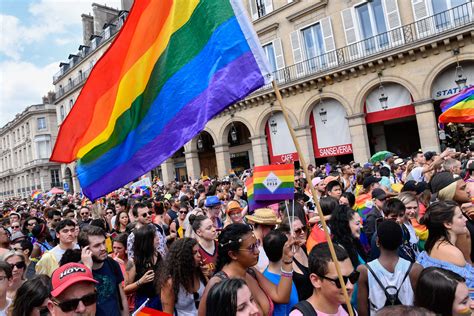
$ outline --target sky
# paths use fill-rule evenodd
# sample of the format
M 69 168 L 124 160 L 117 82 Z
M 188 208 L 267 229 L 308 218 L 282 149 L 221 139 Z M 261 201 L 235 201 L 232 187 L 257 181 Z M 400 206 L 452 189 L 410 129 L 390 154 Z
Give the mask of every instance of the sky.
M 42 103 L 42 98 L 49 91 L 54 91 L 52 80 L 54 74 L 59 71 L 59 63 L 63 61 L 67 62 L 68 55 L 77 52 L 79 46 L 82 42 L 82 26 L 81 13 L 92 14 L 92 2 L 120 9 L 120 0 L 0 0 L 0 128 L 13 119 L 17 113 L 21 113 L 29 105 Z

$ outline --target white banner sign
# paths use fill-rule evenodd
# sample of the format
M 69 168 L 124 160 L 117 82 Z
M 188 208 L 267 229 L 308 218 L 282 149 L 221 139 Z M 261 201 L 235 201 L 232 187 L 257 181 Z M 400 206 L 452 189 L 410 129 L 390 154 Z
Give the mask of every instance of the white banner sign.
M 459 89 L 455 81 L 457 78 L 455 69 L 457 68 L 454 64 L 452 67 L 446 70 L 439 75 L 435 80 L 432 86 L 432 98 L 436 100 L 442 100 L 450 97 L 459 92 Z M 462 63 L 463 75 L 467 80 L 467 86 L 472 86 L 474 83 L 474 64 L 471 63 L 469 64 Z
M 147 177 L 144 178 L 130 185 L 130 188 L 133 190 L 139 187 L 143 186 L 152 187 L 150 179 Z
M 388 109 L 392 109 L 412 104 L 411 96 L 409 91 L 404 87 L 398 84 L 394 83 L 383 83 L 384 89 L 384 94 L 388 97 L 387 102 Z M 381 107 L 379 99 L 381 95 L 380 89 L 376 88 L 367 96 L 366 103 L 366 113 L 371 113 L 375 112 L 384 111 Z
M 271 146 L 271 150 L 270 155 L 272 158 L 272 163 L 280 162 L 284 162 L 291 163 L 291 160 L 297 159 L 296 150 L 289 130 L 283 115 L 281 112 L 273 114 L 269 119 L 267 123 L 270 136 Z
M 352 154 L 352 145 L 348 122 L 346 118 L 346 112 L 343 106 L 337 101 L 333 99 L 329 99 L 327 100 L 323 100 L 323 105 L 318 103 L 313 110 L 313 116 L 316 130 L 317 148 L 315 148 L 315 157 L 325 157 L 349 154 Z M 327 113 L 325 117 L 326 122 L 323 121 L 324 115 L 321 115 L 322 109 Z

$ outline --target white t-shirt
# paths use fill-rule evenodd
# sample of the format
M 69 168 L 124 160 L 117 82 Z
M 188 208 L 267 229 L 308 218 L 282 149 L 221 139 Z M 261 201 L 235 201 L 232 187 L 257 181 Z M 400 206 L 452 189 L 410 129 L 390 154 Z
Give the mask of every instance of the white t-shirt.
M 0 310 L 0 316 L 6 316 L 8 315 L 7 312 L 12 302 L 12 300 L 7 297 L 6 300 L 6 305 L 4 309 L 2 310 Z

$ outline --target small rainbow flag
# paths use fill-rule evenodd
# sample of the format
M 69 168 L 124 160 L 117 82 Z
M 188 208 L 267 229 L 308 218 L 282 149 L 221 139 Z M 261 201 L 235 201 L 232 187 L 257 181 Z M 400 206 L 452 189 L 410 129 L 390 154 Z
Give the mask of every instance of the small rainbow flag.
M 267 203 L 259 201 L 255 201 L 254 196 L 254 188 L 253 177 L 248 177 L 245 182 L 245 185 L 247 189 L 247 194 L 248 210 L 251 212 L 256 209 L 260 208 L 267 207 L 267 205 L 273 203 L 270 201 Z
M 474 123 L 474 85 L 461 91 L 455 95 L 441 102 L 441 109 L 443 113 L 439 117 L 439 123 Z
M 50 160 L 65 163 L 77 160 L 77 174 L 85 195 L 93 200 L 123 186 L 159 165 L 200 132 L 213 117 L 259 88 L 271 82 L 272 78 L 268 62 L 241 0 L 136 0 L 124 25 L 106 53 L 98 60 L 71 111 L 62 124 Z
M 256 166 L 253 173 L 254 197 L 255 201 L 280 201 L 294 199 L 294 168 L 293 164 L 282 164 L 280 165 L 276 165 Z
M 164 312 L 153 309 L 149 307 L 143 307 L 137 312 L 132 315 L 137 316 L 171 316 L 173 315 Z
M 42 191 L 36 190 L 32 192 L 31 199 L 35 202 L 36 202 L 43 198 L 43 196 L 41 192 Z
M 371 210 L 373 207 L 373 203 L 372 199 L 371 194 L 362 194 L 357 197 L 354 205 L 353 209 L 358 212 L 361 217 L 364 221 L 367 215 Z

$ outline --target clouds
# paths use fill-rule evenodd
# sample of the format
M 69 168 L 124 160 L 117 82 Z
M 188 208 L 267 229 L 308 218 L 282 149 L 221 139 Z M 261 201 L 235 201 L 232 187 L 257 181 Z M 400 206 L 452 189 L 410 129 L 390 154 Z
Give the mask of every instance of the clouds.
M 92 13 L 92 4 L 94 0 L 33 0 L 25 5 L 26 0 L 19 1 L 14 0 L 4 2 L 0 9 L 0 127 L 12 119 L 16 113 L 21 113 L 28 105 L 41 103 L 42 97 L 55 88 L 52 85 L 52 77 L 59 69 L 59 62 L 67 60 L 68 54 L 76 52 L 78 47 L 82 42 L 82 25 L 81 14 L 87 14 Z M 94 1 L 114 8 L 120 8 L 120 0 L 98 0 Z
M 57 63 L 49 64 L 43 67 L 38 67 L 33 64 L 27 62 L 5 61 L 0 63 L 0 68 L 2 73 L 0 76 L 0 94 L 1 98 L 0 115 L 0 126 L 2 126 L 15 117 L 15 114 L 22 112 L 28 106 L 34 104 L 40 104 L 42 101 L 42 96 L 46 95 L 48 91 L 53 90 L 51 74 L 57 71 Z

